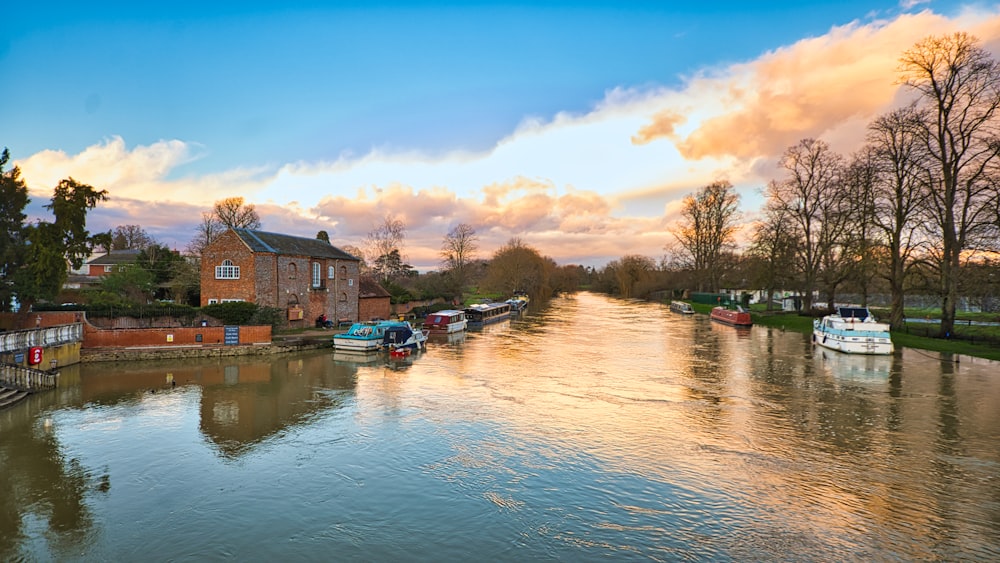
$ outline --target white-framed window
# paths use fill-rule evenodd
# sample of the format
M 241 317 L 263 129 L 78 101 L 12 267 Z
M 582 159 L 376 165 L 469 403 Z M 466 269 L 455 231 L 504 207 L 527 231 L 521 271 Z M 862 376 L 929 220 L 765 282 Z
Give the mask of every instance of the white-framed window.
M 312 288 L 320 288 L 322 280 L 322 275 L 321 264 L 318 262 L 312 262 Z
M 111 265 L 105 265 L 104 268 L 104 272 L 109 273 L 113 271 L 113 266 Z
M 215 279 L 240 279 L 240 267 L 233 264 L 232 260 L 226 259 L 220 265 L 215 267 Z
M 243 299 L 221 299 L 221 303 L 234 302 L 242 302 L 245 300 Z
M 349 279 L 348 282 L 348 286 L 353 287 L 354 283 L 354 281 L 353 279 Z
M 331 265 L 329 265 L 327 271 L 327 278 L 330 279 L 334 279 L 335 277 L 335 267 Z
M 217 304 L 219 300 L 211 298 L 209 299 L 208 300 L 208 305 L 210 305 Z

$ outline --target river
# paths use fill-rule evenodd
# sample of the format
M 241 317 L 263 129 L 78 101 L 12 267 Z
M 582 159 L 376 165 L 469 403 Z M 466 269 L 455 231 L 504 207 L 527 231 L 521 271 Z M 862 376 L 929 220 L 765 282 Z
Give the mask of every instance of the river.
M 363 561 L 1000 560 L 1000 363 L 903 348 L 891 357 L 854 357 L 813 349 L 807 335 L 760 327 L 742 330 L 672 313 L 660 305 L 582 293 L 558 299 L 518 320 L 451 338 L 434 336 L 425 352 L 404 360 L 359 360 L 326 350 L 271 357 L 161 362 L 88 364 L 64 368 L 59 387 L 0 412 L 0 560 L 46 561 L 313 560 Z

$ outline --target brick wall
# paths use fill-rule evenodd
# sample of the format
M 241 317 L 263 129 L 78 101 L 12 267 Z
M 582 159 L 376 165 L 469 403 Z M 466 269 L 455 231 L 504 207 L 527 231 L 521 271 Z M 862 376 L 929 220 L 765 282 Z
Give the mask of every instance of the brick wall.
M 210 298 L 220 303 L 224 299 L 234 299 L 252 302 L 257 302 L 256 279 L 256 264 L 252 253 L 233 231 L 226 231 L 204 250 L 201 260 L 201 306 L 208 306 Z M 240 267 L 240 279 L 227 279 L 219 280 L 215 278 L 215 267 L 221 265 L 225 259 L 232 261 L 234 265 Z
M 390 318 L 391 312 L 391 308 L 390 297 L 372 297 L 359 299 L 359 303 L 358 320 L 386 319 Z
M 224 327 L 190 327 L 131 329 L 100 329 L 85 323 L 83 349 L 109 348 L 156 347 L 164 348 L 179 347 L 209 347 L 224 346 Z M 239 331 L 239 341 L 240 345 L 261 344 L 271 343 L 271 326 L 240 326 Z M 198 342 L 197 335 L 201 335 L 202 341 Z
M 314 259 L 308 256 L 278 255 L 267 253 L 253 254 L 234 232 L 226 231 L 203 252 L 201 264 L 201 306 L 207 305 L 209 299 L 241 299 L 269 307 L 284 309 L 286 322 L 290 328 L 311 327 L 319 315 L 326 314 L 329 319 L 358 319 L 359 263 L 351 260 Z M 227 258 L 241 268 L 239 280 L 215 280 L 215 268 Z M 321 287 L 313 288 L 313 262 L 319 262 Z M 288 311 L 302 309 L 302 319 L 289 319 Z M 331 266 L 334 276 L 329 277 Z

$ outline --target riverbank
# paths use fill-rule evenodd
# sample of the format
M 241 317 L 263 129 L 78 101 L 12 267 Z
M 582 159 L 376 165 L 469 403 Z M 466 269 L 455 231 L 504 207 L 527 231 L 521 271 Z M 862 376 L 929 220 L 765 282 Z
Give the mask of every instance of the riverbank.
M 898 332 L 892 332 L 892 339 L 895 346 L 901 346 L 925 350 L 972 356 L 996 361 L 1000 361 L 1000 349 L 989 345 L 970 342 L 962 340 L 947 340 Z M 813 318 L 792 313 L 778 312 L 769 313 L 751 310 L 754 324 L 760 326 L 768 326 L 807 334 L 811 334 L 813 327 Z M 713 306 L 706 304 L 690 303 L 697 313 L 709 314 Z

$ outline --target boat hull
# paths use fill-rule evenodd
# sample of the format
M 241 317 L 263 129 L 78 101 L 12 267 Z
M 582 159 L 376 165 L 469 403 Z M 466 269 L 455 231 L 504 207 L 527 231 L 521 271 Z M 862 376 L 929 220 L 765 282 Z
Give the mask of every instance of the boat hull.
M 750 313 L 745 311 L 739 311 L 723 308 L 725 307 L 714 307 L 709 318 L 713 320 L 728 325 L 740 327 L 748 327 L 752 326 L 752 321 Z
M 813 341 L 818 345 L 833 350 L 851 354 L 884 355 L 890 355 L 893 351 L 893 345 L 888 333 L 871 335 L 850 334 L 845 331 L 840 331 L 813 329 Z

